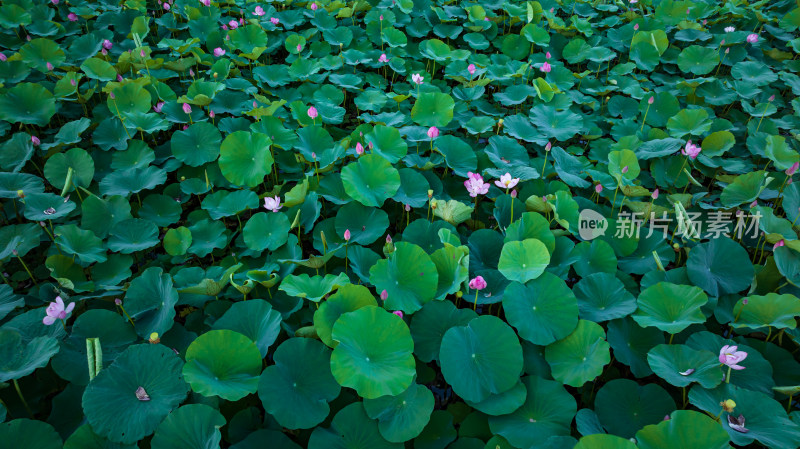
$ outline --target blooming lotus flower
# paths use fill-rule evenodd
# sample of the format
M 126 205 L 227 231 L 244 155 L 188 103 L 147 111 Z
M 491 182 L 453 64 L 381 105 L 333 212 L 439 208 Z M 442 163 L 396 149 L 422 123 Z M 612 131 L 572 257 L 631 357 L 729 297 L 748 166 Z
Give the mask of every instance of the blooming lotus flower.
M 476 71 L 476 66 L 473 64 L 469 64 L 467 68 L 468 71 L 470 75 L 474 75 Z
M 64 303 L 61 297 L 57 295 L 55 302 L 51 302 L 46 309 L 46 315 L 43 320 L 44 325 L 52 325 L 57 319 L 64 320 L 71 312 L 75 306 L 74 302 L 65 307 Z
M 380 298 L 382 301 L 386 301 L 388 298 L 388 294 L 387 290 L 384 289 L 380 294 Z
M 403 318 L 403 316 L 404 316 L 402 311 L 393 311 L 395 312 L 391 312 L 401 318 Z
M 434 126 L 435 127 L 430 127 L 428 131 L 427 132 L 428 137 L 432 139 L 434 139 L 439 136 L 439 129 Z
M 166 102 L 161 101 L 159 102 L 157 102 L 156 105 L 153 106 L 154 111 L 158 113 L 160 113 L 165 103 Z
M 346 229 L 343 235 L 344 238 L 346 242 L 350 242 L 349 241 L 351 237 L 351 234 L 349 230 L 350 229 Z
M 220 57 L 226 54 L 226 51 L 220 47 L 218 47 L 213 50 L 213 52 L 214 56 L 219 57 Z
M 600 194 L 603 190 L 603 186 L 601 184 L 597 184 L 595 187 L 595 190 L 597 194 Z
M 476 276 L 475 278 L 471 279 L 469 283 L 469 287 L 470 289 L 481 290 L 486 288 L 487 287 L 487 283 L 486 282 L 482 276 Z
M 69 21 L 71 21 L 73 22 L 78 20 L 78 16 L 77 15 L 73 13 L 69 13 L 67 17 Z
M 272 24 L 277 26 L 280 22 L 279 18 L 273 17 L 269 19 Z
M 383 53 L 379 58 L 379 62 L 384 63 L 388 62 L 388 59 L 385 53 Z
M 113 43 L 110 40 L 106 39 L 105 38 L 102 45 L 104 49 L 109 50 L 113 47 Z
M 39 138 L 35 136 L 31 136 L 31 141 L 34 146 L 39 146 L 40 144 L 41 143 Z
M 237 29 L 239 25 L 239 22 L 235 20 L 232 20 L 228 22 L 228 25 L 230 29 Z
M 265 15 L 265 12 L 261 6 L 256 6 L 254 11 L 253 14 L 254 15 L 259 17 Z
M 316 108 L 312 106 L 310 108 L 309 106 L 307 113 L 309 117 L 313 120 L 318 116 L 318 112 Z
M 735 27 L 733 26 L 728 26 L 724 28 L 724 31 L 727 33 L 731 33 L 735 31 Z
M 775 243 L 774 247 L 773 245 L 773 250 L 775 250 L 777 248 L 785 246 L 785 241 L 782 239 Z
M 499 188 L 510 189 L 516 186 L 520 180 L 519 178 L 512 178 L 509 172 L 501 176 L 500 179 L 494 182 Z
M 746 39 L 748 43 L 754 43 L 758 42 L 759 38 L 757 34 L 753 33 L 751 34 L 749 34 Z
M 685 148 L 681 149 L 681 154 L 689 157 L 693 160 L 697 158 L 701 151 L 701 147 L 693 144 L 690 139 L 687 143 Z
M 540 66 L 540 70 L 545 73 L 547 73 L 551 72 L 552 68 L 553 67 L 549 64 L 550 63 L 546 61 Z
M 358 155 L 360 155 L 364 154 L 364 148 L 363 146 L 359 141 L 356 145 L 355 150 Z
M 422 75 L 418 74 L 412 74 L 412 80 L 415 84 L 419 85 L 423 84 L 424 77 Z
M 182 108 L 183 110 L 186 114 L 190 114 L 192 110 L 190 105 L 187 103 L 183 103 Z
M 748 354 L 744 351 L 738 351 L 738 346 L 734 345 L 726 345 L 721 348 L 719 355 L 719 362 L 731 368 L 737 370 L 742 370 L 746 368 L 737 364 L 745 359 Z
M 200 0 L 200 3 L 205 6 L 207 7 L 210 6 L 210 0 Z
M 274 198 L 268 197 L 264 197 L 264 208 L 273 212 L 277 212 L 282 207 L 281 202 L 279 196 L 276 195 Z
M 791 176 L 797 172 L 800 167 L 800 162 L 795 162 L 789 169 L 785 170 L 785 172 L 787 176 Z
M 480 194 L 486 194 L 491 184 L 485 183 L 481 175 L 476 173 L 468 172 L 468 179 L 464 183 L 465 186 L 471 197 L 475 198 Z

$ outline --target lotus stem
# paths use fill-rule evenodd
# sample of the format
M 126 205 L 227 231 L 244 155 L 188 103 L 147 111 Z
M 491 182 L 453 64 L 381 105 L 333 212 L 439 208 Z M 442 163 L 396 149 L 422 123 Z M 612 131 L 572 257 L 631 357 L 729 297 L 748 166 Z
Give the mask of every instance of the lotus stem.
M 473 310 L 476 311 L 477 303 L 478 298 L 479 290 L 476 289 L 475 299 L 473 307 Z
M 726 384 L 730 383 L 731 372 L 731 368 L 729 365 L 728 368 L 725 380 Z
M 16 250 L 12 251 L 22 265 L 32 281 L 33 281 L 34 285 L 38 285 L 37 281 L 36 280 L 27 266 L 22 258 Z
M 14 385 L 16 391 L 24 407 L 30 416 L 32 419 L 34 415 L 31 409 L 23 395 L 19 386 L 17 379 L 13 379 L 12 381 Z
M 648 101 L 648 103 L 645 114 L 643 119 L 641 129 L 640 127 L 640 132 L 643 131 L 643 128 L 645 124 L 647 116 L 648 115 L 651 104 Z

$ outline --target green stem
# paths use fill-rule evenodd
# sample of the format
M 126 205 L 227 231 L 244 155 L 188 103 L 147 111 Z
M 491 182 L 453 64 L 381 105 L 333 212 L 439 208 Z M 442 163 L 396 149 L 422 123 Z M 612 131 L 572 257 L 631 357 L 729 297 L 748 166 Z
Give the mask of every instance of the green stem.
M 24 407 L 32 419 L 34 415 L 30 407 L 24 397 L 19 386 L 17 379 L 13 379 L 13 383 L 16 391 Z
M 476 289 L 475 299 L 473 307 L 473 310 L 476 311 L 477 303 L 478 298 L 479 290 Z
M 38 285 L 37 281 L 36 280 L 27 266 L 24 261 L 18 253 L 15 254 L 15 255 L 23 266 L 25 270 L 34 284 L 34 285 Z
M 726 376 L 726 383 L 729 383 L 731 374 L 731 368 L 729 365 L 728 368 Z

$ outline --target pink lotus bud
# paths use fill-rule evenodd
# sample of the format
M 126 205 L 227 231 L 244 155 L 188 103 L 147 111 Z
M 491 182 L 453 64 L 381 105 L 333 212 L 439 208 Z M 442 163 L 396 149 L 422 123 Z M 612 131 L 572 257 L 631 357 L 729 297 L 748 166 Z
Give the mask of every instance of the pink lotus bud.
M 653 200 L 657 199 L 659 195 L 659 189 L 657 188 L 652 192 L 651 196 Z
M 161 101 L 159 102 L 157 102 L 153 107 L 153 108 L 156 113 L 160 113 L 165 103 L 166 102 Z
M 629 167 L 627 165 L 623 167 L 621 171 L 624 174 L 628 172 Z
M 58 5 L 60 0 L 51 0 L 51 3 L 54 5 Z
M 388 294 L 387 290 L 384 289 L 380 294 L 380 298 L 382 301 L 386 301 L 388 298 Z
M 226 30 L 228 30 L 228 28 L 226 24 L 222 24 L 224 25 L 221 25 L 221 29 Z
M 470 75 L 474 75 L 476 71 L 476 66 L 473 64 L 469 64 L 467 69 Z
M 775 96 L 774 94 L 770 96 L 768 100 L 770 102 L 771 102 L 775 100 Z
M 210 0 L 200 0 L 200 3 L 207 7 L 211 6 L 210 5 Z
M 186 114 L 190 114 L 192 110 L 190 104 L 186 103 L 183 103 L 182 108 L 182 109 Z
M 785 241 L 782 239 L 775 243 L 773 250 L 779 247 L 781 247 L 785 246 Z
M 122 300 L 118 298 L 114 298 L 116 299 L 114 300 L 116 305 L 118 306 L 122 305 Z
M 603 186 L 601 184 L 597 184 L 595 187 L 595 190 L 597 194 L 601 193 L 603 190 Z
M 411 206 L 407 204 L 404 207 L 407 212 L 411 210 Z
M 112 49 L 113 45 L 113 44 L 110 40 L 106 39 L 105 38 L 102 45 L 104 49 L 108 50 Z
M 220 57 L 226 54 L 226 51 L 220 47 L 218 47 L 213 50 L 213 52 L 214 56 L 219 57 Z
M 253 99 L 252 106 L 253 108 L 257 108 L 257 102 L 254 100 Z
M 386 242 L 387 244 L 391 244 L 392 243 L 392 239 L 390 235 L 388 233 L 386 237 Z
M 637 31 L 638 31 L 639 27 L 639 24 L 637 23 L 638 24 L 634 24 L 634 30 Z
M 725 45 L 725 39 L 722 39 L 720 43 L 720 47 L 721 47 Z
M 548 142 L 545 147 L 545 151 L 548 152 L 551 150 L 552 146 L 553 145 L 549 142 Z
M 104 48 L 101 49 L 101 54 L 105 56 L 106 55 L 108 55 L 108 51 Z
M 355 150 L 358 155 L 362 155 L 364 152 L 364 148 L 363 146 L 360 142 L 356 144 Z
M 309 107 L 307 112 L 308 116 L 314 120 L 318 116 L 318 112 L 316 108 L 312 106 L 310 107 Z
M 753 201 L 750 205 L 751 208 L 757 207 L 758 206 L 757 201 L 756 199 L 755 201 Z
M 487 283 L 486 282 L 482 276 L 477 276 L 469 281 L 469 288 L 471 289 L 478 290 L 482 290 L 486 288 L 487 287 Z
M 71 21 L 73 22 L 78 20 L 78 16 L 77 15 L 73 13 L 69 13 L 67 17 L 69 21 Z
M 35 136 L 31 136 L 31 141 L 34 147 L 35 146 L 39 146 L 40 144 L 41 143 L 39 138 Z
M 310 8 L 315 11 L 318 9 L 318 6 L 315 2 L 311 4 Z
M 119 74 L 117 76 L 117 80 L 118 82 L 122 82 L 123 81 L 123 77 Z
M 380 21 L 383 21 L 384 20 L 384 16 L 382 15 L 380 15 L 379 18 Z
M 655 99 L 654 95 L 653 97 L 652 95 L 648 100 L 648 104 L 651 105 L 654 103 Z
M 115 96 L 113 92 L 111 92 L 110 91 L 109 96 L 113 101 L 115 98 Z
M 5 54 L 1 53 L 0 54 L 0 62 L 4 62 L 7 61 L 7 56 Z
M 317 157 L 315 152 L 312 152 L 311 155 L 313 160 L 316 160 Z
M 162 5 L 164 9 L 168 11 L 170 10 L 170 6 L 169 3 L 165 3 L 167 2 L 163 3 L 163 5 Z
M 46 64 L 46 68 L 50 71 L 52 71 L 54 67 L 52 63 L 48 62 Z
M 540 66 L 540 70 L 545 73 L 547 73 L 551 72 L 552 68 L 553 67 L 549 64 L 550 63 L 546 61 Z
M 75 79 L 71 79 L 70 82 L 70 83 L 73 87 L 77 85 L 76 81 Z
M 402 319 L 403 317 L 404 316 L 402 311 L 393 311 L 395 312 L 391 312 L 396 315 Z
M 196 76 L 195 75 L 195 71 L 194 73 L 193 69 L 190 69 L 189 71 L 189 75 L 192 77 Z
M 432 128 L 431 126 L 427 132 L 428 137 L 432 139 L 434 139 L 438 137 L 440 133 L 437 127 L 433 126 Z
M 545 55 L 547 60 L 551 59 L 551 54 L 548 50 Z
M 345 241 L 349 242 L 350 238 L 351 238 L 351 234 L 349 230 L 350 229 L 346 229 L 343 235 Z
M 516 189 L 515 189 L 511 191 L 510 195 L 512 198 L 516 198 L 518 194 Z
M 298 53 L 300 53 L 302 50 L 302 45 L 298 43 L 296 48 Z
M 245 18 L 241 17 L 239 19 L 239 24 L 242 26 L 244 26 L 245 22 L 244 23 L 244 19 Z
M 209 116 L 210 118 L 214 118 L 215 116 L 215 112 L 213 110 L 209 110 Z

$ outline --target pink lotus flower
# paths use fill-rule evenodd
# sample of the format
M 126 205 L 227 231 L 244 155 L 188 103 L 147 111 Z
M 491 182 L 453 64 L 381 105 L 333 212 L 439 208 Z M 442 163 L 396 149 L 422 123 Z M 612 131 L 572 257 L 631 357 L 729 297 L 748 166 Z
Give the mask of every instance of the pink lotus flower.
M 648 100 L 648 104 L 651 105 L 653 104 L 655 100 L 654 97 L 655 96 L 651 96 Z
M 213 119 L 215 116 L 215 112 L 213 110 L 209 110 L 209 117 Z
M 379 62 L 384 63 L 388 62 L 388 59 L 385 53 L 383 53 L 379 58 Z
M 220 47 L 218 47 L 213 50 L 213 52 L 214 56 L 219 57 L 220 57 L 226 54 L 226 51 Z
M 482 276 L 476 276 L 475 278 L 471 279 L 469 283 L 469 287 L 470 289 L 481 290 L 486 288 L 487 287 L 487 283 L 486 282 Z
M 728 26 L 724 28 L 724 31 L 727 33 L 731 33 L 735 31 L 735 27 L 733 26 Z
M 685 148 L 681 149 L 681 154 L 689 157 L 693 160 L 697 158 L 701 151 L 701 147 L 697 145 L 692 144 L 691 140 L 688 140 Z
M 735 370 L 741 370 L 746 368 L 737 364 L 745 359 L 748 354 L 744 351 L 738 351 L 738 346 L 734 345 L 726 345 L 721 348 L 719 355 L 719 362 Z
M 60 0 L 51 0 L 51 3 L 54 5 L 58 5 L 58 4 Z
M 318 9 L 318 6 L 315 2 L 311 4 L 310 9 L 311 9 L 315 11 Z
M 73 22 L 78 20 L 78 16 L 77 15 L 73 13 L 69 13 L 67 17 L 69 21 L 71 21 Z
M 207 7 L 210 6 L 210 0 L 200 0 L 200 3 L 205 6 Z
M 278 212 L 282 207 L 280 197 L 276 195 L 274 198 L 268 197 L 264 197 L 264 208 L 273 212 Z
M 552 68 L 553 67 L 549 64 L 550 63 L 546 61 L 540 66 L 540 70 L 545 73 L 547 73 L 551 72 Z
M 364 148 L 363 146 L 359 141 L 356 145 L 355 150 L 358 155 L 360 155 L 364 154 Z
M 244 26 L 245 24 L 244 18 L 242 17 L 240 17 L 238 21 L 240 26 Z
M 387 290 L 384 289 L 380 294 L 380 298 L 382 301 L 386 301 L 388 298 L 388 294 Z
M 659 189 L 657 188 L 652 192 L 651 197 L 654 201 L 655 200 L 659 197 Z
M 237 29 L 239 25 L 239 22 L 235 20 L 232 20 L 228 22 L 228 24 L 229 28 L 233 30 Z
M 170 7 L 169 3 L 164 2 L 166 3 L 162 3 L 164 4 L 162 5 L 165 10 L 169 11 L 171 6 Z
M 777 248 L 785 246 L 785 241 L 782 239 L 780 240 L 774 244 L 773 249 L 774 250 Z
M 155 112 L 159 113 L 161 112 L 165 102 L 161 101 L 159 102 L 157 102 L 153 107 L 153 108 Z
M 465 186 L 471 197 L 475 198 L 480 194 L 486 194 L 490 186 L 490 183 L 485 183 L 481 175 L 476 173 L 468 172 L 468 179 L 464 183 Z
M 795 162 L 789 169 L 785 170 L 785 172 L 787 176 L 791 176 L 795 174 L 798 170 L 800 167 L 800 162 Z
M 412 74 L 412 80 L 415 84 L 419 85 L 423 84 L 424 77 L 422 75 L 418 74 Z
M 228 30 L 228 28 L 226 24 L 222 24 L 224 25 L 221 25 L 221 29 L 226 30 Z
M 54 67 L 52 63 L 48 62 L 46 64 L 46 68 L 50 71 L 52 71 Z
M 382 15 L 380 15 L 379 18 L 380 21 L 383 21 L 384 20 L 384 16 Z
M 754 43 L 758 42 L 759 38 L 760 37 L 756 34 L 754 33 L 747 35 L 746 41 L 749 43 Z
M 600 194 L 603 190 L 603 186 L 601 184 L 597 184 L 595 187 L 595 190 L 597 194 Z
M 402 311 L 393 311 L 395 312 L 391 312 L 396 315 L 402 319 L 403 317 L 404 316 Z
M 280 22 L 278 18 L 274 17 L 270 18 L 270 20 L 272 24 L 277 26 Z
M 41 143 L 39 138 L 35 136 L 31 136 L 31 141 L 34 146 L 39 146 L 40 144 Z
M 473 64 L 469 64 L 467 68 L 468 71 L 470 75 L 474 75 L 476 71 L 476 66 Z
M 307 112 L 308 116 L 314 120 L 318 117 L 318 112 L 316 108 L 312 106 L 308 108 Z
M 106 39 L 105 38 L 102 45 L 104 49 L 108 50 L 112 49 L 113 45 L 113 44 L 110 40 Z
M 545 151 L 548 152 L 550 151 L 552 147 L 552 143 L 550 142 L 548 142 L 545 147 Z
M 432 139 L 434 139 L 438 137 L 440 133 L 438 129 L 434 126 L 435 127 L 430 127 L 428 131 L 427 132 L 428 137 Z
M 183 103 L 182 108 L 183 110 L 186 114 L 190 114 L 192 110 L 190 105 L 187 103 Z
M 298 43 L 296 48 L 298 53 L 300 53 L 301 52 L 303 47 L 301 46 L 303 45 Z
M 7 61 L 7 56 L 5 54 L 1 53 L 0 54 L 0 61 L 3 62 Z
M 637 31 L 638 31 L 639 27 L 639 24 L 638 23 L 634 25 L 634 30 Z
M 349 230 L 350 229 L 346 229 L 343 235 L 344 238 L 346 242 L 350 242 L 349 241 L 351 237 L 351 234 Z
M 64 320 L 71 312 L 75 306 L 74 302 L 65 307 L 64 303 L 61 297 L 57 296 L 54 302 L 50 303 L 46 309 L 46 315 L 43 320 L 44 325 L 52 325 L 57 319 Z
M 494 182 L 497 187 L 504 189 L 510 189 L 516 186 L 520 180 L 519 178 L 512 178 L 511 173 L 505 173 L 507 174 L 501 175 L 500 179 Z
M 551 59 L 551 54 L 548 50 L 545 55 L 547 60 Z
M 621 169 L 621 173 L 624 174 L 628 172 L 629 168 L 629 166 L 625 165 L 627 166 L 625 166 Z
M 253 15 L 260 17 L 266 14 L 265 13 L 265 12 L 261 6 L 256 6 L 255 11 L 254 9 Z
M 122 82 L 123 81 L 123 77 L 119 74 L 117 76 L 117 80 L 118 82 Z

